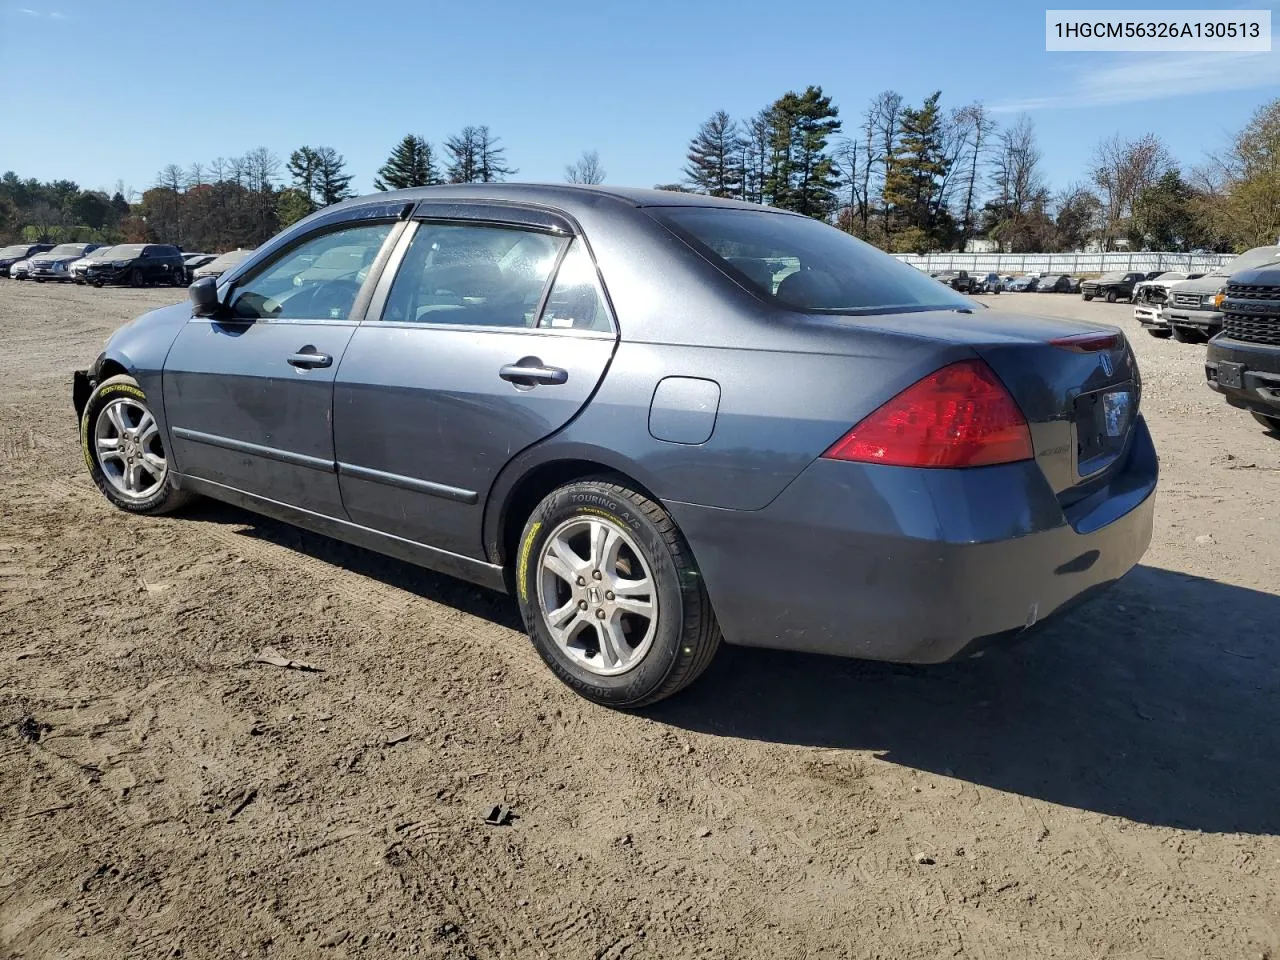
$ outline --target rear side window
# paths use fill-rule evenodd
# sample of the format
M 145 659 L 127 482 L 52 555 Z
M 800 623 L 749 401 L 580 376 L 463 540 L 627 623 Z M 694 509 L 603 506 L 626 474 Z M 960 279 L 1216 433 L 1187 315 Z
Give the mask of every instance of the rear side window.
M 973 303 L 922 272 L 837 229 L 807 217 L 773 212 L 704 207 L 653 207 L 646 210 L 736 280 L 786 308 L 808 312 L 869 314 L 941 309 L 973 309 Z
M 612 324 L 593 262 L 582 240 L 575 237 L 558 270 L 539 324 L 539 328 L 587 330 L 598 332 L 611 332 Z
M 534 231 L 486 225 L 423 223 L 418 226 L 388 295 L 382 318 L 386 321 L 497 327 L 533 327 L 547 282 L 568 238 Z

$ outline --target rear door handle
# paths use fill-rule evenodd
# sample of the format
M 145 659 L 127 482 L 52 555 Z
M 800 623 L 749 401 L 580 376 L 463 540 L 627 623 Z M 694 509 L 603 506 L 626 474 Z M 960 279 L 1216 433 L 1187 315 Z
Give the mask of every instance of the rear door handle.
M 331 355 L 315 352 L 308 352 L 304 350 L 289 356 L 286 361 L 291 365 L 302 369 L 325 368 L 331 366 L 333 359 Z
M 568 379 L 568 372 L 560 368 L 543 366 L 538 358 L 525 358 L 518 362 L 503 366 L 499 372 L 500 378 L 518 385 L 531 386 L 536 384 L 559 385 L 566 383 Z

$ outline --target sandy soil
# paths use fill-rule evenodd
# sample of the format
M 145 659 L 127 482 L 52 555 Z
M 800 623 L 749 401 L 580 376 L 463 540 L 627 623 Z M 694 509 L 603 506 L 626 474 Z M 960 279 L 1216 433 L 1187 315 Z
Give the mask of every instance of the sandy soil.
M 641 715 L 616 714 L 574 698 L 539 663 L 507 599 L 216 504 L 169 519 L 137 519 L 112 510 L 90 485 L 77 449 L 69 380 L 121 321 L 175 297 L 175 291 L 105 291 L 0 281 L 0 957 L 392 957 L 1280 957 L 1280 443 L 1203 387 L 1202 347 L 1154 340 L 1135 328 L 1128 307 L 1032 293 L 990 299 L 995 308 L 1114 319 L 1132 334 L 1146 381 L 1144 407 L 1164 462 L 1154 542 L 1144 564 L 1114 590 L 1023 646 L 977 661 L 923 670 L 727 648 L 695 688 Z M 254 661 L 265 645 L 321 669 L 305 673 Z M 482 822 L 492 804 L 510 805 L 517 819 L 499 828 Z

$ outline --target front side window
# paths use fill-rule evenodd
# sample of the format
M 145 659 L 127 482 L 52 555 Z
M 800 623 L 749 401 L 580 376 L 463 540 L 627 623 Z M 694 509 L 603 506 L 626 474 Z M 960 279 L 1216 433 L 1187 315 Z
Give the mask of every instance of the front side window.
M 382 317 L 384 321 L 499 327 L 534 327 L 538 309 L 547 281 L 568 238 L 517 228 L 463 224 L 420 223 L 389 292 Z
M 646 211 L 735 279 L 789 309 L 819 313 L 873 314 L 942 309 L 973 309 L 975 304 L 922 272 L 833 227 L 807 217 L 774 212 L 705 207 L 653 207 Z
M 559 268 L 539 324 L 539 328 L 587 330 L 608 333 L 613 326 L 602 294 L 594 265 L 582 240 L 575 237 Z
M 313 319 L 346 320 L 371 266 L 392 228 L 388 222 L 346 228 L 314 236 L 287 251 L 265 269 L 236 286 L 231 309 L 234 315 L 246 319 Z

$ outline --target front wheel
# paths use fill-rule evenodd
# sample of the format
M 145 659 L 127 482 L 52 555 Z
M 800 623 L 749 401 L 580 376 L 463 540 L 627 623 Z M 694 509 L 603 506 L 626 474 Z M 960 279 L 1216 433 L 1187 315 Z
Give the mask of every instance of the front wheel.
M 1082 294 L 1082 299 L 1085 301 L 1091 301 L 1095 297 L 1090 294 Z
M 1113 303 L 1117 302 L 1118 298 L 1116 291 L 1112 290 L 1106 293 L 1105 299 L 1107 303 Z
M 155 515 L 174 511 L 190 500 L 190 494 L 176 488 L 157 422 L 137 381 L 126 375 L 119 375 L 100 382 L 86 402 L 80 424 L 82 450 L 93 481 L 106 498 L 115 506 L 128 512 Z
M 515 583 L 524 624 L 540 656 L 563 682 L 589 700 L 612 707 L 637 708 L 665 699 L 695 680 L 710 663 L 722 637 L 688 544 L 665 509 L 640 493 L 603 477 L 573 483 L 551 492 L 528 518 L 516 552 Z
M 1164 339 L 1169 338 L 1171 334 L 1171 330 L 1166 327 L 1147 327 L 1147 332 L 1153 337 Z
M 1199 331 L 1193 328 L 1181 327 L 1172 327 L 1172 336 L 1175 341 L 1179 343 L 1198 343 L 1203 341 L 1204 337 Z
M 134 267 L 130 274 L 130 280 L 131 286 L 138 288 L 145 285 L 145 278 L 143 272 L 140 268 Z

